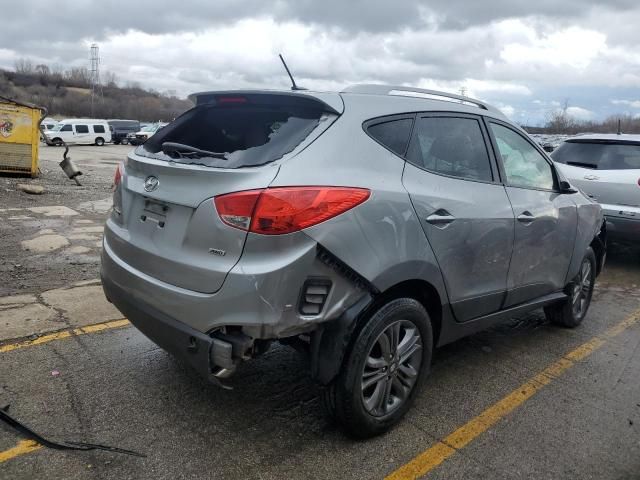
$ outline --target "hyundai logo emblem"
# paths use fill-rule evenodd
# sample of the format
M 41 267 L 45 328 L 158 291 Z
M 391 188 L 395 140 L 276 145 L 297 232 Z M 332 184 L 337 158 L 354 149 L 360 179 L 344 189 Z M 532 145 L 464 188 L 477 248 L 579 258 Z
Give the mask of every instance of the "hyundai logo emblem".
M 153 176 L 148 176 L 150 177 L 147 177 L 144 183 L 144 189 L 145 191 L 150 192 L 154 191 L 158 188 L 159 184 L 159 181 L 157 177 Z

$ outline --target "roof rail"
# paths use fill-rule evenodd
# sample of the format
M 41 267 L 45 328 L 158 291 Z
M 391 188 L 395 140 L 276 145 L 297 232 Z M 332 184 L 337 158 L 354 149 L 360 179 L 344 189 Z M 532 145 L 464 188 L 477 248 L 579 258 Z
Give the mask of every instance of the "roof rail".
M 350 86 L 343 90 L 344 93 L 370 94 L 377 95 L 389 95 L 406 96 L 425 99 L 443 101 L 456 101 L 460 103 L 477 107 L 489 111 L 503 115 L 497 108 L 478 100 L 464 96 L 433 90 L 402 86 L 395 86 L 376 84 L 358 84 Z

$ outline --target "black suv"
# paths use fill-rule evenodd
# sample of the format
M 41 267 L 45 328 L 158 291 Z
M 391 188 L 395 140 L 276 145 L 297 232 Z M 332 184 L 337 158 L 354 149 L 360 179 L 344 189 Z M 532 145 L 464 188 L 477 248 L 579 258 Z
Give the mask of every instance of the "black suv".
M 129 143 L 127 136 L 130 133 L 137 133 L 140 129 L 140 122 L 136 120 L 128 120 L 112 119 L 108 121 L 112 134 L 112 140 L 115 145 L 121 144 L 126 145 Z

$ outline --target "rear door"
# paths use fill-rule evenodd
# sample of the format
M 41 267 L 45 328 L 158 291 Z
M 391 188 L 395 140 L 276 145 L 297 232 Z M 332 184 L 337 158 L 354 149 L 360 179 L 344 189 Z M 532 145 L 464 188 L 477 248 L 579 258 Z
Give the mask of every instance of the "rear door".
M 94 136 L 89 130 L 89 125 L 85 124 L 73 124 L 74 139 L 75 143 L 93 143 Z
M 489 127 L 506 184 L 506 190 L 516 218 L 514 251 L 510 264 L 508 280 L 508 293 L 505 306 L 515 305 L 558 290 L 563 288 L 574 248 L 577 223 L 577 208 L 570 195 L 559 193 L 552 164 L 527 137 L 508 125 L 497 121 L 489 121 Z
M 122 180 L 114 195 L 114 210 L 105 233 L 106 247 L 122 260 L 139 271 L 161 281 L 196 292 L 213 293 L 221 287 L 227 274 L 240 258 L 247 232 L 222 223 L 212 197 L 227 193 L 266 188 L 277 175 L 279 159 L 294 155 L 326 129 L 336 117 L 336 112 L 309 96 L 301 100 L 287 95 L 284 99 L 277 95 L 230 96 L 221 94 L 208 103 L 197 106 L 160 131 L 129 156 Z M 167 150 L 167 144 L 184 145 L 182 149 Z M 208 155 L 194 153 L 193 147 L 212 153 Z
M 628 218 L 640 220 L 640 144 L 636 143 L 611 140 L 585 140 L 570 140 L 560 146 L 552 156 L 565 176 L 576 186 L 602 205 L 605 215 L 612 217 Z
M 418 116 L 407 155 L 408 162 L 403 173 L 403 183 L 409 194 L 427 238 L 436 257 L 443 275 L 451 306 L 458 321 L 465 321 L 499 310 L 506 294 L 508 269 L 513 246 L 514 216 L 504 186 L 500 184 L 497 171 L 487 139 L 485 128 L 480 117 L 460 114 L 433 113 Z

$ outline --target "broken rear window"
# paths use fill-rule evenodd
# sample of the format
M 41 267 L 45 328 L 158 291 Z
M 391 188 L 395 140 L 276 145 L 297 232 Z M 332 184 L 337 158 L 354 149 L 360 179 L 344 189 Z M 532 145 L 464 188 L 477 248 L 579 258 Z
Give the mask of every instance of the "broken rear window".
M 234 98 L 226 102 L 218 102 L 214 104 L 205 104 L 197 106 L 157 133 L 144 144 L 142 153 L 155 158 L 222 168 L 236 168 L 262 165 L 278 159 L 292 151 L 317 128 L 335 115 L 326 113 L 318 104 L 318 108 L 311 107 L 307 104 L 302 106 L 289 103 L 280 105 L 273 101 L 262 103 L 242 97 Z

